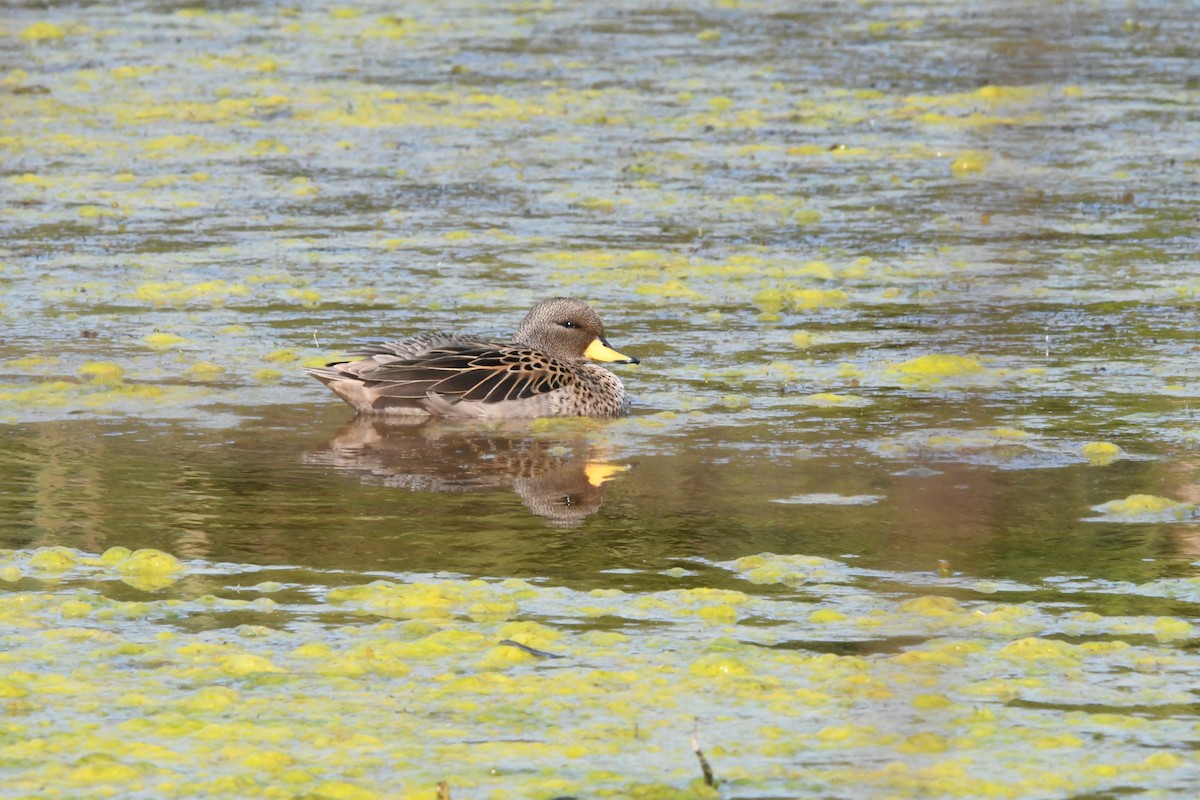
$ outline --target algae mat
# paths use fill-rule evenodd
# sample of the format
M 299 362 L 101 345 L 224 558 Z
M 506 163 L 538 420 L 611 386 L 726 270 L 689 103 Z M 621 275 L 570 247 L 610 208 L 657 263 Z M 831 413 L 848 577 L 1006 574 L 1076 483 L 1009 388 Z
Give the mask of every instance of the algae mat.
M 1195 762 L 1171 746 L 1196 735 L 1191 714 L 1200 662 L 1184 644 L 1195 632 L 1179 617 L 1118 616 L 996 597 L 1028 597 L 1037 587 L 868 573 L 825 558 L 761 555 L 703 567 L 731 572 L 746 583 L 746 591 L 706 588 L 681 568 L 671 575 L 682 587 L 651 592 L 577 591 L 514 579 L 489 581 L 410 575 L 332 586 L 313 583 L 334 578 L 287 568 L 239 569 L 236 565 L 182 564 L 162 552 L 116 548 L 93 558 L 62 547 L 4 556 L 0 579 L 20 585 L 0 598 L 5 625 L 3 758 L 6 797 L 432 797 L 439 782 L 461 797 L 632 796 L 1018 797 L 1089 794 L 1137 784 L 1183 795 L 1198 779 Z M 1195 580 L 1121 589 L 1196 603 Z M 172 598 L 119 599 L 118 582 L 145 592 L 177 585 Z M 719 780 L 716 790 L 705 785 L 692 746 L 701 747 Z

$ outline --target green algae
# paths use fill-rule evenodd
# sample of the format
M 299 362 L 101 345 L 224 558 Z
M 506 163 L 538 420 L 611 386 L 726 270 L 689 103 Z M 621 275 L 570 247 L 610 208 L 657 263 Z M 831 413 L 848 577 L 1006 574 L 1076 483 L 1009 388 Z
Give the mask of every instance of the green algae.
M 821 794 L 974 796 L 982 784 L 1001 796 L 1102 791 L 1139 782 L 1167 787 L 1195 769 L 1190 756 L 1161 751 L 1155 743 L 1184 734 L 1190 722 L 1149 711 L 1187 704 L 1194 689 L 1182 676 L 1198 673 L 1184 620 L 1080 615 L 1052 604 L 999 604 L 968 592 L 958 598 L 918 593 L 921 576 L 889 575 L 892 592 L 878 593 L 865 573 L 833 559 L 763 554 L 725 565 L 761 588 L 749 592 L 707 589 L 596 594 L 511 580 L 491 581 L 396 575 L 387 580 L 312 590 L 303 601 L 274 605 L 262 626 L 190 632 L 184 620 L 238 607 L 239 601 L 176 591 L 133 604 L 112 598 L 97 578 L 112 580 L 136 553 L 97 557 L 65 550 L 74 559 L 63 586 L 38 585 L 0 596 L 6 671 L 0 691 L 16 714 L 5 725 L 5 784 L 16 791 L 68 797 L 78 788 L 167 797 L 221 796 L 229 790 L 275 797 L 324 796 L 334 784 L 355 797 L 405 796 L 438 783 L 495 797 L 586 791 L 599 795 L 709 797 L 687 743 L 695 730 L 724 791 L 787 792 L 802 784 Z M 820 651 L 828 637 L 884 642 L 904 636 L 905 646 L 847 656 Z M 578 624 L 594 615 L 597 601 L 622 619 L 620 635 L 585 633 Z M 245 565 L 193 563 L 188 568 L 235 584 L 262 571 Z M 787 584 L 826 607 L 815 612 L 790 594 L 760 590 L 772 582 Z M 49 551 L 4 556 L 11 563 L 36 565 Z M 481 602 L 508 609 L 498 617 L 478 614 Z M 349 620 L 341 615 L 347 605 L 362 612 Z M 629 776 L 655 773 L 653 785 Z M 1148 629 L 1177 634 L 1146 639 Z M 853 583 L 851 595 L 830 588 Z

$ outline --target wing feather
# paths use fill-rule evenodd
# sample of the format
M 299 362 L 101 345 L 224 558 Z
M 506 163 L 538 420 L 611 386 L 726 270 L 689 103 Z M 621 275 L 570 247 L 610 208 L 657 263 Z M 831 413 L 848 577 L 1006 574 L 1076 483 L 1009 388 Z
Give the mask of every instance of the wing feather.
M 412 357 L 413 341 L 373 346 L 355 352 L 368 358 L 338 367 L 349 376 L 365 382 L 373 393 L 391 398 L 421 400 L 431 392 L 452 402 L 467 401 L 489 403 L 534 397 L 569 385 L 573 381 L 569 371 L 544 355 L 528 348 L 475 341 L 442 341 L 427 342 L 423 351 Z

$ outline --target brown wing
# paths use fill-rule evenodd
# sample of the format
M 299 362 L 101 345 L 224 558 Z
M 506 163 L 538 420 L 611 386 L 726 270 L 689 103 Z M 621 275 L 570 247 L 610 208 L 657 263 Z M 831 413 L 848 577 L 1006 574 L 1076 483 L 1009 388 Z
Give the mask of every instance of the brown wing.
M 569 371 L 545 355 L 530 349 L 474 343 L 465 343 L 430 347 L 417 358 L 379 359 L 380 352 L 371 358 L 341 367 L 366 384 L 378 396 L 419 400 L 433 393 L 452 401 L 496 402 L 533 397 L 568 385 L 572 380 Z

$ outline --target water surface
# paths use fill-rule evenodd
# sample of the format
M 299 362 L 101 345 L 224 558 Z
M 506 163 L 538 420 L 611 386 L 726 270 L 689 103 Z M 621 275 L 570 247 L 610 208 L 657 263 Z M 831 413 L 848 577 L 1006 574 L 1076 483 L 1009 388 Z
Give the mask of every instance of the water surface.
M 16 4 L 0 27 L 0 233 L 0 535 L 8 722 L 0 737 L 5 796 L 427 797 L 443 781 L 456 797 L 706 796 L 693 732 L 727 797 L 1083 797 L 1122 791 L 1190 798 L 1196 786 L 1197 446 L 1196 25 L 1189 3 L 642 4 L 143 4 Z M 597 307 L 613 345 L 644 363 L 617 369 L 636 403 L 628 419 L 392 428 L 360 421 L 301 368 L 334 359 L 356 343 L 442 327 L 503 335 L 539 298 L 575 294 Z M 140 560 L 112 547 L 164 551 L 180 561 Z

